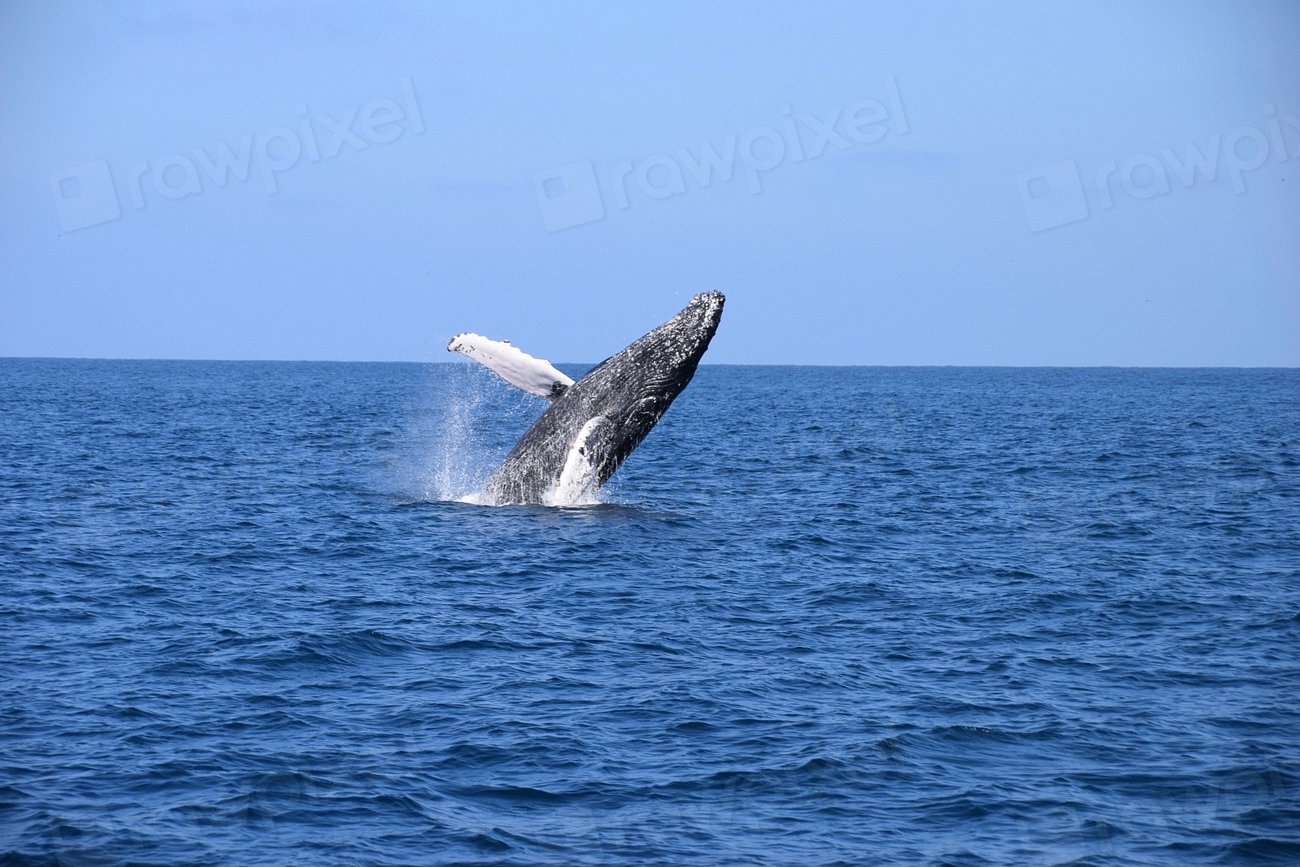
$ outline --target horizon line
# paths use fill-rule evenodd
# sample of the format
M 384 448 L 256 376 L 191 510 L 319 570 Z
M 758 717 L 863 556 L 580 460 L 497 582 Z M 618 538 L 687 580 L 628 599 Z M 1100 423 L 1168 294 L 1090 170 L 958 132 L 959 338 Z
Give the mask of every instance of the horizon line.
M 819 368 L 881 368 L 1042 369 L 1193 370 L 1298 370 L 1300 365 L 1232 365 L 1104 364 L 964 364 L 922 363 L 905 364 L 867 363 L 826 364 L 786 362 L 739 363 L 733 362 L 701 362 L 698 367 L 796 367 Z M 0 356 L 0 362 L 17 361 L 150 362 L 177 363 L 268 364 L 334 364 L 345 365 L 366 364 L 467 366 L 471 362 L 452 359 L 429 361 L 393 360 L 276 359 L 127 357 L 80 356 Z M 602 362 L 577 362 L 565 361 L 552 363 L 558 365 L 591 367 Z

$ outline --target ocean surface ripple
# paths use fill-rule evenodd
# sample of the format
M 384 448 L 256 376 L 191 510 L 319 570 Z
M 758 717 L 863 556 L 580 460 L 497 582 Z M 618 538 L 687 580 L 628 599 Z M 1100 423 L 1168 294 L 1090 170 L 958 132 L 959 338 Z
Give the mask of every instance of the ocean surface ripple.
M 0 375 L 0 864 L 1078 864 L 1300 864 L 1300 370 L 826 368 L 706 366 L 595 506 L 490 508 L 465 502 L 544 405 L 465 365 L 3 360 Z

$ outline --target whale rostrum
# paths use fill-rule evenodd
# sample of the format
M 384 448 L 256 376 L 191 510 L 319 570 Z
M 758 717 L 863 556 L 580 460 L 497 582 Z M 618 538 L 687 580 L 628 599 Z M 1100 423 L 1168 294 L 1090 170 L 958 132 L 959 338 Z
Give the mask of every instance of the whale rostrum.
M 487 482 L 481 501 L 497 505 L 512 504 L 572 505 L 594 495 L 642 441 L 690 381 L 718 326 L 725 300 L 721 292 L 698 293 L 678 314 L 574 381 L 544 360 L 535 358 L 508 344 L 468 333 L 455 336 L 447 346 L 484 364 L 510 383 L 530 393 L 547 397 L 551 403 L 513 448 Z

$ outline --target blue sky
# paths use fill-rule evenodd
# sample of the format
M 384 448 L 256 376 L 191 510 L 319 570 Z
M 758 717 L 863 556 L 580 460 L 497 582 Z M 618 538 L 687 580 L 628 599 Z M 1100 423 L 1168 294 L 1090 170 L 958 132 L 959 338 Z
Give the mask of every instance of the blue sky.
M 472 329 L 559 362 L 599 361 L 668 316 L 697 291 L 724 290 L 729 306 L 707 361 L 737 363 L 1107 365 L 1298 365 L 1300 350 L 1300 3 L 1002 3 L 993 11 L 958 3 L 670 5 L 639 8 L 293 3 L 243 4 L 6 3 L 0 7 L 0 356 L 34 356 L 444 361 L 449 336 Z M 248 136 L 246 169 L 217 184 L 194 150 L 215 163 L 222 142 L 235 163 Z M 730 179 L 690 172 L 706 141 L 723 158 L 731 141 Z M 1179 177 L 1191 143 L 1208 158 L 1215 143 L 1214 176 Z

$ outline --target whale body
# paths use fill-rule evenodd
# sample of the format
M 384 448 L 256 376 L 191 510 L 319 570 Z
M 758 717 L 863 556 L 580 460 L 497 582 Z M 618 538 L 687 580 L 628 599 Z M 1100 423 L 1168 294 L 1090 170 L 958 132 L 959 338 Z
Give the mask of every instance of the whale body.
M 542 359 L 535 359 L 505 342 L 492 341 L 475 334 L 459 334 L 447 346 L 479 361 L 519 388 L 551 399 L 551 404 L 525 433 L 488 480 L 480 500 L 494 505 L 515 504 L 571 505 L 593 496 L 638 446 L 689 382 L 717 329 L 725 300 L 720 292 L 696 294 L 680 313 L 595 367 L 575 382 Z

